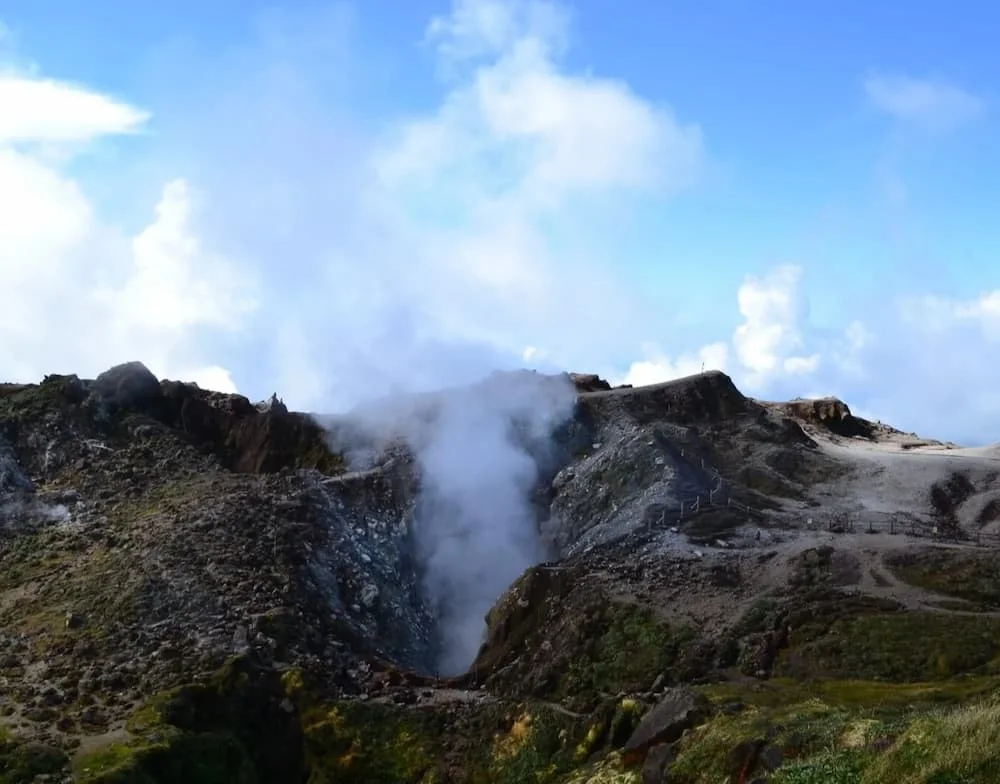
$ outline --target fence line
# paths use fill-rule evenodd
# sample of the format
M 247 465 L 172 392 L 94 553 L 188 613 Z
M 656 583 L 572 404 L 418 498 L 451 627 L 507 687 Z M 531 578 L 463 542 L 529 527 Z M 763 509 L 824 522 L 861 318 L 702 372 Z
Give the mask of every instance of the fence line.
M 676 514 L 678 522 L 689 518 L 709 509 L 726 508 L 731 508 L 749 515 L 758 514 L 751 506 L 740 503 L 731 497 L 728 492 L 727 484 L 717 469 L 706 463 L 705 458 L 698 456 L 697 460 L 702 470 L 709 472 L 717 482 L 716 486 L 705 492 L 701 492 L 691 496 L 681 498 L 678 507 L 672 509 L 666 508 L 662 511 L 656 524 L 663 527 L 667 521 L 667 517 Z M 687 459 L 685 448 L 680 448 L 679 452 L 682 459 L 691 464 Z M 646 528 L 651 532 L 654 523 L 651 519 Z
M 1000 533 L 968 532 L 954 526 L 939 526 L 932 523 L 919 523 L 911 518 L 905 521 L 891 518 L 886 522 L 877 522 L 870 519 L 860 528 L 863 532 L 874 534 L 879 533 L 900 534 L 920 538 L 929 538 L 934 541 L 973 544 L 979 547 L 1000 547 Z M 690 518 L 710 509 L 727 507 L 749 515 L 755 515 L 761 512 L 748 505 L 738 502 L 728 494 L 727 484 L 717 469 L 707 464 L 704 458 L 698 457 L 701 468 L 711 473 L 717 481 L 717 486 L 706 493 L 699 493 L 691 497 L 681 498 L 678 509 L 664 509 L 655 523 L 661 527 L 666 525 L 668 515 L 677 514 L 678 522 Z M 827 525 L 829 531 L 837 533 L 858 533 L 858 524 L 845 513 L 829 517 Z M 685 448 L 680 448 L 680 457 L 686 460 Z M 812 528 L 812 518 L 807 518 L 807 530 Z M 651 532 L 654 524 L 651 519 L 646 529 Z
M 923 538 L 941 542 L 973 544 L 982 547 L 1000 547 L 1000 534 L 978 531 L 971 532 L 952 525 L 940 525 L 932 523 L 922 523 L 912 519 L 903 521 L 891 518 L 887 521 L 875 521 L 870 519 L 865 523 L 860 525 L 844 513 L 830 518 L 826 526 L 827 530 L 836 533 L 888 533 L 892 535 L 906 535 L 917 538 Z

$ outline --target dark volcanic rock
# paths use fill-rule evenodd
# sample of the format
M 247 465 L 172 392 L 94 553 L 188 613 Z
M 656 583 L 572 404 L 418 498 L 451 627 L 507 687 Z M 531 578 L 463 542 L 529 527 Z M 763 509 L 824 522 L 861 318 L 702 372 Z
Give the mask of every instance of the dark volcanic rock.
M 162 382 L 162 396 L 147 409 L 148 413 L 161 422 L 191 437 L 193 441 L 217 454 L 228 468 L 239 473 L 272 473 L 287 468 L 315 468 L 328 473 L 337 473 L 343 469 L 343 461 L 329 449 L 325 432 L 307 415 L 288 412 L 283 404 L 268 406 L 260 410 L 242 396 L 205 392 L 192 385 L 169 381 Z
M 684 732 L 705 720 L 711 712 L 711 704 L 703 695 L 686 688 L 674 688 L 668 690 L 658 704 L 644 716 L 624 747 L 625 757 L 635 763 L 645 758 L 650 749 L 660 744 L 671 743 L 679 739 Z
M 595 374 L 588 374 L 570 373 L 569 378 L 578 392 L 592 392 L 609 390 L 612 388 L 610 383 Z
M 701 421 L 715 421 L 745 413 L 755 405 L 739 391 L 728 375 L 718 371 L 711 371 L 661 384 L 635 388 L 626 387 L 604 391 L 593 392 L 583 396 L 585 401 L 599 410 L 606 411 L 611 407 L 620 406 L 639 422 L 652 422 L 667 417 L 674 422 L 686 424 Z
M 161 394 L 159 381 L 147 367 L 140 362 L 135 361 L 116 366 L 100 374 L 91 385 L 92 392 L 103 405 L 114 408 L 122 408 L 139 407 L 159 398 Z

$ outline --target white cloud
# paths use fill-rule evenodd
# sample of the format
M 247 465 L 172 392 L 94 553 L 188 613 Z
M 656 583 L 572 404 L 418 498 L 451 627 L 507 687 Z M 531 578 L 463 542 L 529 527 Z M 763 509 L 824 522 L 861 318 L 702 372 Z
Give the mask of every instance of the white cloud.
M 733 342 L 739 362 L 752 373 L 748 382 L 757 387 L 767 376 L 780 372 L 791 374 L 812 373 L 820 363 L 819 354 L 797 355 L 792 353 L 802 347 L 803 342 L 800 325 L 807 312 L 806 304 L 799 294 L 800 267 L 785 265 L 775 269 L 762 278 L 749 275 L 738 291 L 738 308 L 744 321 L 735 331 Z
M 269 269 L 271 303 L 294 302 L 288 312 L 274 312 L 267 358 L 289 404 L 306 407 L 333 406 L 391 387 L 451 383 L 487 372 L 496 364 L 521 364 L 525 346 L 545 347 L 531 356 L 534 363 L 579 366 L 594 360 L 607 365 L 623 345 L 639 345 L 647 325 L 638 299 L 624 288 L 602 246 L 613 233 L 617 210 L 627 210 L 630 201 L 694 186 L 706 156 L 699 127 L 636 95 L 624 83 L 567 70 L 560 56 L 570 35 L 556 6 L 459 2 L 453 13 L 434 22 L 428 31 L 438 57 L 450 70 L 438 108 L 391 125 L 383 136 L 344 148 L 345 128 L 314 107 L 310 88 L 329 68 L 323 61 L 280 50 L 281 89 L 273 89 L 266 65 L 208 71 L 218 90 L 255 98 L 239 105 L 202 98 L 181 110 L 197 127 L 210 122 L 206 133 L 189 130 L 192 165 L 203 173 L 198 182 L 212 197 L 213 226 L 238 223 L 242 257 L 282 264 L 288 274 Z M 275 212 L 250 203 L 247 195 L 274 192 L 282 189 L 282 236 L 273 233 Z M 238 157 L 230 151 L 232 138 L 213 135 L 219 127 L 241 127 Z M 317 160 L 337 176 L 317 179 Z M 581 309 L 592 311 L 600 317 L 581 317 Z M 253 73 L 253 92 L 245 81 Z
M 682 355 L 673 360 L 663 354 L 654 346 L 650 345 L 645 347 L 647 359 L 633 363 L 624 377 L 611 381 L 615 385 L 625 384 L 635 386 L 654 384 L 711 370 L 726 370 L 729 358 L 729 350 L 727 344 L 719 342 L 704 346 L 695 355 Z
M 81 87 L 46 79 L 33 78 L 0 72 L 0 106 L 4 107 L 0 115 L 0 145 L 22 142 L 87 141 L 106 135 L 137 132 L 149 117 L 147 113 L 112 98 Z
M 972 299 L 962 300 L 932 295 L 903 299 L 899 306 L 902 317 L 912 329 L 928 334 L 944 334 L 958 325 L 977 328 L 984 338 L 993 341 L 1000 341 L 1000 289 L 984 292 Z
M 202 328 L 233 328 L 252 308 L 246 277 L 220 257 L 205 250 L 192 233 L 192 196 L 183 180 L 167 183 L 153 221 L 132 239 L 101 218 L 82 187 L 51 160 L 67 162 L 86 149 L 77 143 L 135 129 L 146 113 L 88 90 L 25 76 L 0 77 L 0 104 L 16 106 L 17 111 L 0 115 L 0 277 L 5 281 L 0 296 L 4 317 L 0 322 L 0 344 L 5 345 L 0 370 L 5 379 L 36 380 L 47 372 L 74 372 L 92 376 L 119 360 L 142 359 L 159 375 L 191 374 L 214 388 L 233 388 L 232 380 L 223 368 L 199 365 L 198 339 L 208 334 Z M 68 143 L 61 156 L 33 151 L 37 143 Z
M 528 361 L 541 368 L 606 366 L 644 340 L 650 322 L 643 302 L 626 288 L 615 271 L 614 237 L 634 201 L 695 185 L 706 156 L 700 129 L 615 80 L 570 70 L 562 59 L 571 39 L 568 15 L 557 5 L 468 0 L 429 25 L 427 33 L 438 63 L 447 70 L 440 103 L 422 114 L 389 122 L 379 136 L 351 115 L 351 99 L 378 92 L 361 60 L 342 15 L 314 10 L 281 10 L 259 21 L 259 37 L 222 52 L 188 44 L 164 47 L 138 82 L 155 132 L 143 136 L 141 170 L 168 184 L 154 222 L 126 238 L 110 228 L 115 193 L 130 198 L 123 174 L 101 172 L 101 211 L 85 182 L 73 183 L 60 161 L 17 153 L 79 196 L 78 222 L 84 236 L 99 235 L 113 248 L 85 256 L 100 261 L 87 283 L 80 282 L 82 240 L 66 241 L 58 256 L 79 280 L 52 290 L 87 292 L 93 312 L 118 311 L 113 330 L 71 364 L 82 373 L 139 345 L 152 368 L 154 357 L 171 375 L 204 365 L 221 364 L 255 395 L 278 391 L 292 406 L 334 408 L 392 388 L 417 388 L 453 383 Z M 58 357 L 52 348 L 24 355 L 18 374 L 50 372 Z M 128 123 L 107 122 L 103 130 L 111 134 Z M 68 200 L 45 198 L 49 210 Z M 147 114 L 131 107 L 121 117 Z M 246 328 L 231 336 L 230 322 Z
M 664 107 L 649 104 L 618 81 L 566 72 L 558 58 L 567 38 L 566 20 L 554 5 L 463 0 L 449 17 L 435 20 L 430 31 L 446 61 L 472 53 L 482 58 L 459 74 L 437 113 L 408 122 L 375 156 L 382 200 L 399 208 L 397 233 L 409 236 L 408 252 L 428 305 L 443 334 L 466 337 L 514 353 L 544 338 L 551 356 L 570 362 L 568 343 L 593 334 L 592 349 L 609 339 L 575 316 L 580 302 L 603 302 L 610 319 L 619 312 L 624 326 L 631 297 L 621 292 L 607 266 L 588 257 L 586 239 L 602 230 L 598 207 L 615 196 L 680 190 L 695 183 L 705 156 L 700 128 L 679 121 Z M 579 239 L 578 247 L 561 244 L 567 225 Z M 426 221 L 426 204 L 435 204 L 438 220 Z
M 49 372 L 95 373 L 117 360 L 142 359 L 159 375 L 193 379 L 212 389 L 240 389 L 261 397 L 277 391 L 294 407 L 329 408 L 398 388 L 418 389 L 469 379 L 498 367 L 524 364 L 591 371 L 635 385 L 720 367 L 751 393 L 779 398 L 824 389 L 890 421 L 935 435 L 944 422 L 955 422 L 948 436 L 963 438 L 1000 406 L 987 392 L 965 407 L 970 374 L 981 376 L 983 389 L 1000 388 L 1000 372 L 982 358 L 995 354 L 1000 293 L 962 300 L 888 301 L 883 312 L 844 313 L 845 328 L 823 330 L 810 323 L 801 270 L 787 265 L 742 282 L 732 325 L 701 347 L 648 345 L 651 335 L 670 334 L 670 310 L 627 288 L 616 259 L 631 206 L 696 185 L 707 160 L 701 129 L 616 80 L 570 69 L 564 56 L 573 40 L 569 16 L 556 4 L 462 0 L 427 30 L 445 77 L 441 102 L 425 113 L 387 124 L 379 137 L 350 115 L 352 90 L 373 94 L 338 17 L 303 11 L 282 12 L 262 26 L 262 38 L 225 53 L 184 48 L 162 52 L 141 99 L 152 111 L 27 70 L 0 70 L 40 103 L 0 128 L 0 297 L 2 301 L 0 377 L 31 380 Z M 156 173 L 156 185 L 134 190 L 118 169 L 99 172 L 101 189 L 68 173 L 89 143 L 142 129 L 148 115 L 156 133 L 142 136 L 142 171 Z M 876 101 L 900 119 L 927 124 L 933 101 L 912 86 L 894 93 L 872 81 Z M 109 192 L 126 202 L 142 192 L 143 226 L 125 231 Z M 968 104 L 952 95 L 950 117 L 970 116 Z
M 563 206 L 568 197 L 614 188 L 659 187 L 675 191 L 695 183 L 704 160 L 702 134 L 697 125 L 680 123 L 667 109 L 649 104 L 634 94 L 623 82 L 561 73 L 544 41 L 527 36 L 511 41 L 498 57 L 481 66 L 456 86 L 435 116 L 416 120 L 403 127 L 398 142 L 382 152 L 377 167 L 388 186 L 416 193 L 422 190 L 444 189 L 457 200 L 471 196 L 483 203 L 515 204 L 519 209 L 538 210 Z
M 114 312 L 129 323 L 157 330 L 182 330 L 188 326 L 208 325 L 227 330 L 237 328 L 243 317 L 255 309 L 256 303 L 248 285 L 234 265 L 224 258 L 206 252 L 192 230 L 192 198 L 187 182 L 177 179 L 166 184 L 160 201 L 155 208 L 156 219 L 131 241 L 133 272 L 121 289 L 113 294 L 116 300 L 111 306 Z
M 666 361 L 655 348 L 646 348 L 649 359 L 633 364 L 623 382 L 638 384 L 654 383 L 697 372 L 700 358 L 706 358 L 706 370 L 715 365 L 728 371 L 743 391 L 769 399 L 789 399 L 809 390 L 809 397 L 834 395 L 844 400 L 859 414 L 925 435 L 973 444 L 1000 440 L 1000 393 L 1000 366 L 988 360 L 1000 350 L 1000 290 L 991 290 L 966 299 L 939 296 L 903 297 L 887 293 L 882 308 L 865 313 L 865 320 L 853 319 L 841 330 L 826 330 L 809 323 L 801 270 L 783 265 L 760 277 L 748 276 L 740 290 L 737 305 L 745 320 L 732 335 L 736 362 L 725 368 L 726 343 L 713 343 L 675 362 Z
M 436 45 L 446 61 L 453 62 L 500 55 L 527 41 L 543 44 L 551 53 L 561 53 L 567 46 L 570 21 L 568 11 L 564 6 L 550 2 L 527 2 L 523 0 L 456 0 L 450 14 L 433 18 L 427 28 L 427 39 Z
M 239 391 L 231 374 L 227 369 L 217 366 L 206 366 L 208 367 L 195 368 L 181 372 L 178 377 L 186 381 L 195 383 L 203 389 L 230 394 L 235 394 Z
M 900 121 L 933 131 L 947 131 L 977 118 L 984 110 L 984 103 L 979 97 L 957 86 L 938 80 L 876 74 L 871 74 L 864 80 L 864 88 L 869 101 L 878 109 Z
M 730 370 L 748 392 L 764 392 L 790 377 L 815 375 L 821 364 L 821 352 L 798 353 L 806 344 L 804 330 L 808 307 L 800 290 L 801 268 L 793 265 L 775 267 L 762 277 L 748 275 L 738 290 L 737 305 L 743 320 L 734 331 L 730 345 L 722 341 L 706 345 L 693 354 L 682 355 L 676 360 L 670 360 L 654 346 L 646 346 L 647 359 L 634 363 L 619 383 L 638 385 L 656 383 L 711 369 L 727 370 L 731 354 L 736 357 L 736 365 Z M 845 342 L 862 340 L 863 326 L 858 323 L 850 328 Z

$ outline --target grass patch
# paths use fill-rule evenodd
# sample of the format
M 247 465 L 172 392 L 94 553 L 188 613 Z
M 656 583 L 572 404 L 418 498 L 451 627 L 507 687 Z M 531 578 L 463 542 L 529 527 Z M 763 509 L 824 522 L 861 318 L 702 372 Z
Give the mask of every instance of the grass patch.
M 433 716 L 414 714 L 405 721 L 400 710 L 381 705 L 340 703 L 329 707 L 311 710 L 303 719 L 306 761 L 310 772 L 309 784 L 418 784 L 435 781 L 434 773 L 435 763 L 443 755 L 434 738 L 443 735 L 443 729 L 432 726 Z
M 1000 780 L 1000 701 L 992 700 L 950 711 L 932 714 L 916 719 L 889 750 L 872 762 L 861 778 L 862 784 L 878 784 L 883 781 L 898 784 L 993 784 Z
M 536 704 L 468 706 L 455 712 L 426 707 L 408 707 L 379 703 L 339 702 L 309 710 L 304 718 L 306 752 L 310 784 L 432 784 L 454 780 L 477 784 L 551 784 L 562 780 L 581 762 L 574 757 L 583 730 L 566 717 Z
M 852 749 L 826 752 L 806 761 L 794 763 L 776 772 L 770 779 L 771 784 L 861 784 L 864 769 L 870 760 L 870 754 Z
M 774 708 L 815 699 L 834 707 L 856 710 L 867 708 L 904 710 L 916 706 L 954 706 L 992 693 L 1000 688 L 1000 676 L 982 676 L 978 677 L 961 677 L 948 680 L 910 683 L 852 680 L 827 680 L 801 681 L 785 678 L 776 678 L 765 681 L 744 682 L 725 682 L 696 687 L 714 703 L 720 704 L 738 702 L 761 709 Z
M 741 696 L 745 709 L 736 713 L 721 712 L 686 735 L 679 744 L 677 760 L 670 769 L 670 781 L 679 784 L 715 784 L 734 774 L 732 752 L 738 745 L 756 741 L 780 749 L 783 764 L 766 779 L 775 784 L 991 784 L 1000 781 L 1000 700 L 996 696 L 997 679 L 965 679 L 936 684 L 893 684 L 852 681 L 806 684 L 781 680 L 741 692 L 738 684 L 716 684 L 700 688 L 717 704 Z M 750 772 L 750 780 L 766 773 L 758 767 Z
M 789 648 L 779 659 L 775 674 L 904 682 L 930 681 L 967 673 L 992 674 L 998 671 L 996 659 L 1000 652 L 1000 619 L 918 612 L 903 612 L 838 619 L 824 630 L 818 626 L 793 630 Z

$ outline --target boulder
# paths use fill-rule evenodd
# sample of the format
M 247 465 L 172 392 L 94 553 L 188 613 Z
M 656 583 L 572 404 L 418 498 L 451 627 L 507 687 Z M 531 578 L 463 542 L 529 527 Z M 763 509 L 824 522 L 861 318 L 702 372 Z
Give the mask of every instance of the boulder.
M 100 374 L 94 381 L 91 387 L 92 393 L 102 403 L 111 408 L 130 408 L 137 407 L 159 398 L 162 394 L 160 382 L 144 364 L 136 361 L 118 365 Z
M 679 739 L 685 731 L 703 722 L 711 712 L 711 705 L 705 696 L 688 688 L 679 687 L 668 689 L 659 703 L 644 716 L 623 748 L 626 764 L 637 765 L 644 762 L 650 750 L 655 746 L 671 743 Z

